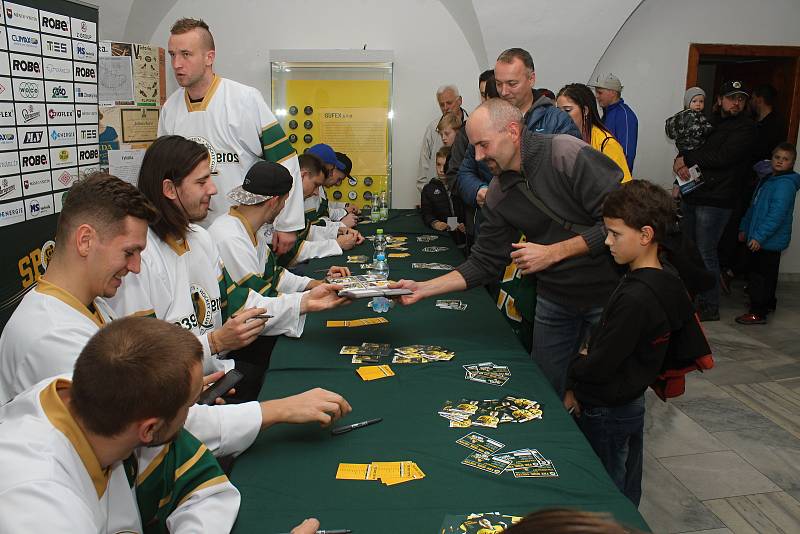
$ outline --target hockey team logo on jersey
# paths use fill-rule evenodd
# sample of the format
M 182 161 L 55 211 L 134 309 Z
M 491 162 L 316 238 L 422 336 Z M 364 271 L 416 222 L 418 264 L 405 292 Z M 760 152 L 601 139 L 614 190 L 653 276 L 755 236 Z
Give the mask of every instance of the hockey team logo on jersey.
M 217 174 L 217 152 L 213 145 L 205 138 L 201 136 L 191 136 L 187 138 L 192 141 L 196 142 L 204 146 L 207 150 L 209 154 L 210 167 L 210 171 L 212 175 Z
M 53 240 L 49 240 L 42 245 L 40 259 L 42 267 L 46 270 L 46 269 L 55 249 L 55 243 Z
M 191 284 L 190 289 L 192 302 L 197 320 L 197 326 L 204 332 L 214 328 L 214 313 L 219 309 L 220 299 L 212 299 L 204 288 L 196 284 Z

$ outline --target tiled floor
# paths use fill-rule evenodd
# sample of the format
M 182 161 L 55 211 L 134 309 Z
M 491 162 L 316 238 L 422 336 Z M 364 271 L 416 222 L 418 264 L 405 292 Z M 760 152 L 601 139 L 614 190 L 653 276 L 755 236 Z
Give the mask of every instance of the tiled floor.
M 716 367 L 704 374 L 694 373 L 688 378 L 686 395 L 664 403 L 648 391 L 645 445 L 646 449 L 641 512 L 655 533 L 800 534 L 800 282 L 780 284 L 778 309 L 765 326 L 739 326 L 732 319 L 745 311 L 741 286 L 735 287 L 733 296 L 723 297 L 720 322 L 703 324 L 714 351 Z

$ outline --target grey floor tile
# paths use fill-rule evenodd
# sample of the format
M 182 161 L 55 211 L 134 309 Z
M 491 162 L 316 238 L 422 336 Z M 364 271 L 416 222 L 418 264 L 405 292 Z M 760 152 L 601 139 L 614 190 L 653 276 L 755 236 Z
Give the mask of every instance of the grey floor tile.
M 730 448 L 716 439 L 700 425 L 670 403 L 665 403 L 656 397 L 652 392 L 648 391 L 646 397 L 645 428 L 644 445 L 646 450 L 657 458 L 705 452 L 726 450 Z
M 778 486 L 785 491 L 800 491 L 800 440 L 776 425 L 769 427 L 742 429 L 733 431 L 717 432 L 712 435 L 727 445 L 735 452 Z
M 763 382 L 765 383 L 745 384 L 723 386 L 722 389 L 745 404 L 752 409 L 762 414 L 795 436 L 800 437 L 800 394 L 780 385 L 776 382 Z
M 710 381 L 705 377 L 715 369 L 710 370 L 702 373 L 698 372 L 689 373 L 686 377 L 686 382 L 685 393 L 681 396 L 669 401 L 671 403 L 700 399 L 715 398 L 731 398 L 729 394 L 725 392 L 718 386 Z
M 714 529 L 698 531 L 686 532 L 680 534 L 734 534 L 730 529 L 726 528 L 721 528 L 719 529 Z
M 774 426 L 774 422 L 749 408 L 741 402 L 727 395 L 726 398 L 705 398 L 684 400 L 680 398 L 674 400 L 674 405 L 709 432 L 716 432 L 728 430 L 745 429 L 755 427 Z
M 800 392 L 800 378 L 779 379 L 775 381 L 782 386 L 790 389 L 796 392 L 796 393 Z
M 718 385 L 744 384 L 769 381 L 770 379 L 767 375 L 755 370 L 745 362 L 737 361 L 723 361 L 717 363 L 714 368 L 704 373 L 704 377 L 711 382 Z
M 716 514 L 734 533 L 755 534 L 796 534 L 800 529 L 800 503 L 784 492 L 773 492 L 705 501 L 704 504 Z
M 640 512 L 655 533 L 671 533 L 712 529 L 725 526 L 724 524 L 650 454 L 645 453 L 642 488 L 643 492 L 642 500 L 639 507 Z
M 781 489 L 734 452 L 730 451 L 721 451 L 658 459 L 682 484 L 701 500 L 715 499 L 781 490 Z

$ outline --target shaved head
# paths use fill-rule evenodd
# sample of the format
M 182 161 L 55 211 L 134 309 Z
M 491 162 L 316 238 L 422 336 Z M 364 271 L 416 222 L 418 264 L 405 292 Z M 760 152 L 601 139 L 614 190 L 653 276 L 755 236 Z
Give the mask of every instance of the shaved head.
M 503 99 L 495 98 L 491 98 L 479 105 L 473 113 L 473 118 L 479 118 L 486 121 L 489 126 L 498 131 L 504 131 L 511 123 L 515 123 L 520 127 L 523 119 L 523 113 L 516 107 Z

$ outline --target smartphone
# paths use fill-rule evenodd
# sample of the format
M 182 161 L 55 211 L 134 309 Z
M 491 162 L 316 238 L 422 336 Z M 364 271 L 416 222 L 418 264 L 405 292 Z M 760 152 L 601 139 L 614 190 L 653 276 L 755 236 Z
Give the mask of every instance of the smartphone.
M 244 378 L 244 374 L 240 371 L 236 369 L 230 369 L 223 377 L 213 384 L 200 395 L 197 401 L 197 404 L 208 405 L 214 405 L 217 398 L 224 395 Z

